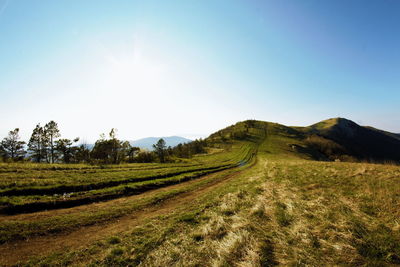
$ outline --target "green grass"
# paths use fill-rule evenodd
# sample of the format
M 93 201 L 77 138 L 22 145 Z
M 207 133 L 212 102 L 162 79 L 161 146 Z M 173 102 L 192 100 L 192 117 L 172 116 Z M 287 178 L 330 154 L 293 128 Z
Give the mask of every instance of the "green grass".
M 152 164 L 148 166 L 141 164 L 127 164 L 120 166 L 109 166 L 102 168 L 80 165 L 75 166 L 59 165 L 55 168 L 49 166 L 40 168 L 37 164 L 21 164 L 21 170 L 14 163 L 7 168 L 2 166 L 0 174 L 7 178 L 0 178 L 4 188 L 0 192 L 0 212 L 15 213 L 74 206 L 102 200 L 106 200 L 139 193 L 149 190 L 178 183 L 203 176 L 207 174 L 242 165 L 249 161 L 254 153 L 255 143 L 243 141 L 231 145 L 221 152 L 208 155 L 201 155 L 194 158 L 191 165 L 186 164 Z M 7 186 L 8 180 L 14 180 L 12 186 Z
M 199 177 L 210 173 L 219 171 L 236 166 L 237 165 L 221 165 L 223 166 L 212 168 L 213 169 L 206 168 L 191 172 L 184 171 L 183 174 L 177 174 L 167 178 L 156 179 L 156 178 L 151 179 L 137 182 L 126 183 L 116 186 L 106 187 L 96 190 L 81 191 L 65 194 L 43 195 L 23 195 L 0 197 L 0 205 L 4 205 L 7 209 L 15 212 L 19 208 L 23 208 L 27 210 L 31 209 L 34 210 L 35 206 L 29 206 L 29 204 L 34 204 L 38 203 L 43 204 L 48 204 L 48 206 L 44 205 L 41 209 L 50 209 L 56 207 L 55 201 L 57 201 L 64 206 L 71 201 L 71 206 L 79 205 L 79 202 L 75 204 L 75 201 L 83 200 L 88 200 L 90 202 L 106 199 L 110 199 L 128 195 L 137 194 L 148 190 L 178 183 Z M 82 205 L 87 203 L 82 201 Z
M 17 240 L 26 239 L 33 236 L 43 235 L 68 231 L 81 227 L 108 221 L 122 216 L 131 213 L 136 210 L 141 209 L 147 206 L 153 205 L 183 193 L 192 191 L 213 181 L 224 178 L 225 176 L 238 170 L 226 170 L 226 171 L 216 174 L 208 179 L 202 180 L 196 183 L 185 186 L 179 189 L 162 192 L 152 195 L 148 197 L 144 197 L 138 200 L 125 201 L 117 206 L 107 206 L 103 208 L 99 208 L 94 210 L 90 209 L 86 211 L 79 211 L 62 215 L 50 216 L 42 219 L 31 221 L 24 221 L 6 220 L 0 222 L 0 244 L 12 240 Z M 246 168 L 246 166 L 242 166 L 241 168 Z

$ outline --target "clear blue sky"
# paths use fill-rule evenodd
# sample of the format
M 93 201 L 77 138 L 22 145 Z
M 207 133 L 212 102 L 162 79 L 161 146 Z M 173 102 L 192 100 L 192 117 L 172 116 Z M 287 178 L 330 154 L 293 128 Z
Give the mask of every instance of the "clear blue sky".
M 363 125 L 368 125 L 400 133 L 400 0 L 357 1 L 345 0 L 326 1 L 314 0 L 236 1 L 202 0 L 160 1 L 0 0 L 0 138 L 16 127 L 21 128 L 22 136 L 27 140 L 36 124 L 54 120 L 58 122 L 64 137 L 71 138 L 79 136 L 88 141 L 95 141 L 101 132 L 107 132 L 113 127 L 118 128 L 120 138 L 133 139 L 148 136 L 185 135 L 205 135 L 241 120 L 252 118 L 292 125 L 307 125 L 332 117 L 345 117 Z

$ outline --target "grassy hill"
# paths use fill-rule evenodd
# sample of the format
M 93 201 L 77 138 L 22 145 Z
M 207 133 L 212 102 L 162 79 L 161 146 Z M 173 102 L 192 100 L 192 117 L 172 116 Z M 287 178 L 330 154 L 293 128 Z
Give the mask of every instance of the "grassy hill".
M 334 118 L 319 122 L 307 127 L 293 127 L 285 126 L 280 124 L 260 121 L 247 121 L 241 122 L 221 130 L 208 137 L 212 140 L 220 140 L 225 141 L 246 139 L 253 126 L 263 130 L 269 145 L 267 151 L 276 157 L 302 158 L 306 159 L 323 160 L 359 161 L 378 162 L 400 162 L 400 136 L 396 134 L 373 128 L 361 126 L 349 120 L 341 118 Z

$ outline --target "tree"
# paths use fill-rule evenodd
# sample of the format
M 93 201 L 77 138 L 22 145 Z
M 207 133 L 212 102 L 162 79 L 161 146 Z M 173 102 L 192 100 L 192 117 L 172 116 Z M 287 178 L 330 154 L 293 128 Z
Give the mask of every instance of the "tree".
M 94 159 L 104 162 L 108 162 L 109 160 L 109 156 L 110 152 L 109 143 L 106 139 L 104 134 L 101 134 L 99 139 L 96 141 L 94 146 L 92 150 L 91 151 L 90 156 L 93 160 Z
M 77 162 L 89 162 L 90 160 L 90 150 L 87 144 L 81 144 L 80 146 L 75 149 L 76 150 L 74 154 L 74 160 Z
M 124 161 L 130 161 L 133 159 L 133 155 L 134 157 L 136 151 L 134 147 L 132 147 L 128 141 L 123 141 L 125 142 L 121 142 L 120 148 L 118 152 L 118 158 L 119 162 Z
M 164 163 L 165 161 L 166 143 L 162 138 L 160 139 L 159 139 L 157 143 L 153 145 L 153 149 L 154 148 L 156 153 L 158 156 L 161 163 Z
M 140 151 L 137 155 L 135 159 L 135 162 L 142 163 L 147 163 L 154 162 L 155 160 L 155 156 L 154 152 L 144 151 Z
M 74 157 L 74 155 L 77 151 L 77 147 L 73 147 L 72 144 L 78 142 L 79 140 L 79 138 L 75 138 L 74 140 L 66 139 L 60 139 L 55 141 L 55 150 L 60 153 L 61 156 L 64 163 L 70 163 L 72 158 Z
M 31 137 L 28 144 L 28 150 L 31 151 L 31 157 L 34 158 L 36 162 L 41 162 L 45 154 L 45 144 L 44 146 L 45 141 L 43 127 L 42 128 L 38 123 L 32 133 Z
M 207 153 L 206 148 L 208 144 L 206 140 L 201 139 L 197 139 L 193 141 L 188 143 L 180 144 L 170 149 L 168 149 L 169 153 L 169 155 L 174 155 L 178 157 L 185 158 L 189 158 L 194 154 Z
M 110 152 L 109 150 L 109 157 L 111 158 L 111 162 L 114 164 L 119 163 L 121 158 L 120 151 L 123 145 L 123 143 L 119 140 L 116 137 L 117 130 L 113 128 L 112 128 L 109 134 L 110 139 L 108 140 Z M 129 146 L 130 146 L 128 142 L 127 142 Z
M 55 139 L 59 137 L 60 137 L 60 131 L 59 131 L 57 123 L 52 120 L 44 126 L 44 134 L 46 138 L 49 148 L 48 149 L 50 153 L 50 162 L 53 163 L 54 163 L 55 155 L 54 153 L 55 149 Z
M 0 162 L 2 162 L 2 161 L 6 155 L 6 153 L 1 144 L 0 145 Z
M 106 139 L 104 134 L 100 135 L 100 139 L 96 141 L 96 142 L 91 153 L 91 157 L 101 162 L 106 163 L 118 164 L 126 158 L 131 147 L 128 141 L 124 141 L 126 142 L 121 141 L 116 138 L 116 133 L 117 129 L 112 128 L 109 134 L 109 139 Z
M 24 148 L 25 142 L 21 141 L 18 140 L 20 139 L 19 132 L 19 128 L 15 128 L 14 130 L 9 132 L 7 137 L 4 138 L 1 143 L 1 149 L 3 153 L 6 158 L 10 158 L 13 160 L 20 158 L 20 159 L 23 158 L 26 153 L 25 149 Z
M 134 159 L 135 155 L 139 153 L 140 152 L 140 148 L 138 147 L 133 147 L 131 146 L 127 152 L 128 157 L 128 161 L 130 162 L 134 162 Z
M 206 152 L 205 148 L 207 145 L 207 144 L 206 140 L 200 139 L 196 139 L 188 144 L 189 148 L 190 146 L 191 153 L 196 154 L 204 153 Z

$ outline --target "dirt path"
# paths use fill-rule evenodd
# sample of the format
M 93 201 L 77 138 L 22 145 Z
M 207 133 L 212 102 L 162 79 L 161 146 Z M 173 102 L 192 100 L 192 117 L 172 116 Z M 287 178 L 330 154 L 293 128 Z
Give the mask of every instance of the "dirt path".
M 0 265 L 10 265 L 15 264 L 19 261 L 23 262 L 33 256 L 38 257 L 47 255 L 57 252 L 66 251 L 72 248 L 77 249 L 87 246 L 94 242 L 115 234 L 128 231 L 141 224 L 147 220 L 162 215 L 168 214 L 187 203 L 196 199 L 218 187 L 222 186 L 245 170 L 241 170 L 206 184 L 194 191 L 183 193 L 154 206 L 143 208 L 143 209 L 108 222 L 80 228 L 73 232 L 55 235 L 31 238 L 25 241 L 18 241 L 0 246 Z M 98 208 L 104 205 L 116 205 L 126 198 L 122 198 L 106 202 L 87 205 L 83 207 L 79 207 L 62 210 L 40 212 L 33 214 L 23 214 L 14 216 L 16 220 L 30 220 L 49 216 L 57 212 L 57 215 L 75 212 L 86 208 Z M 144 194 L 154 194 L 162 191 L 174 189 L 185 186 L 189 183 L 197 182 L 201 179 L 205 179 L 210 176 L 206 176 L 199 179 L 176 185 L 151 191 L 143 194 L 129 197 L 129 199 L 143 197 Z

